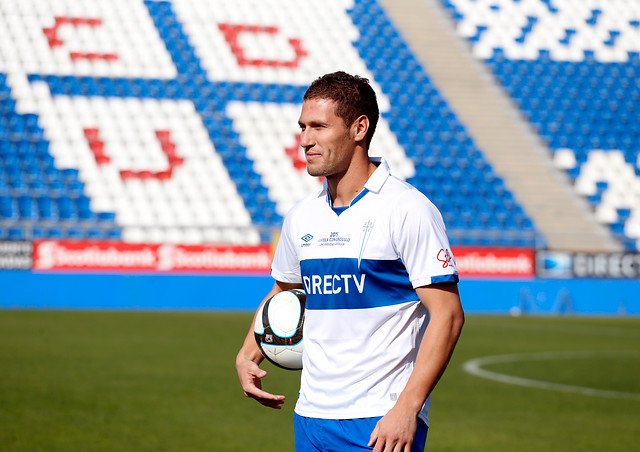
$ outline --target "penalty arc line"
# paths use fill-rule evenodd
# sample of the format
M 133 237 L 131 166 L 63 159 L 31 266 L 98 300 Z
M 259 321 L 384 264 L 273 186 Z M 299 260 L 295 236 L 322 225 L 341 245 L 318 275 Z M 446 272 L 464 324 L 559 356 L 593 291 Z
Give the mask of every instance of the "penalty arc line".
M 486 370 L 483 366 L 492 364 L 555 359 L 570 359 L 590 357 L 604 354 L 608 355 L 615 354 L 634 355 L 640 357 L 640 353 L 610 352 L 544 352 L 546 353 L 516 354 L 489 356 L 470 360 L 463 363 L 463 369 L 469 374 L 501 383 L 568 393 L 574 393 L 593 397 L 612 398 L 632 400 L 640 400 L 640 393 L 632 393 L 609 390 L 603 390 L 587 387 L 557 383 L 514 376 Z

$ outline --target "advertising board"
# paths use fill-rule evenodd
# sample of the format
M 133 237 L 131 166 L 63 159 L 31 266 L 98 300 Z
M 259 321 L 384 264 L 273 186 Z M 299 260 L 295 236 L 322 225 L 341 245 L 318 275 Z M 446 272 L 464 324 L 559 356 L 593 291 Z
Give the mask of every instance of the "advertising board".
M 222 245 L 137 244 L 117 242 L 97 241 L 84 241 L 45 240 L 34 242 L 33 257 L 33 270 L 41 272 L 51 271 L 76 272 L 146 272 L 169 273 L 268 273 L 270 268 L 271 250 L 269 245 L 244 246 Z

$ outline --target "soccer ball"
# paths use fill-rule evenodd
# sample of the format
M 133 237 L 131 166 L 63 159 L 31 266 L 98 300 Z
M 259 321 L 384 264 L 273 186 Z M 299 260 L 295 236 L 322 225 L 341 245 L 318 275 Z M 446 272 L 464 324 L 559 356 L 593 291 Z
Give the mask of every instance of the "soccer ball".
M 284 369 L 297 370 L 302 369 L 303 338 L 302 336 L 306 295 L 304 291 L 299 289 L 293 289 L 277 293 L 265 302 L 256 315 L 254 326 L 255 339 L 263 354 L 270 362 Z

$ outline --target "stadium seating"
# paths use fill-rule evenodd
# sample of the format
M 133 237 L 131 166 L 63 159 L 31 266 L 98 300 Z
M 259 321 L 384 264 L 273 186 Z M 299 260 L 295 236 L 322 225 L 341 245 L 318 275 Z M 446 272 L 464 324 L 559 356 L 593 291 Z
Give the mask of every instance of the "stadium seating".
M 556 167 L 567 172 L 577 193 L 586 197 L 593 207 L 594 214 L 628 250 L 640 250 L 640 86 L 637 82 L 640 78 L 640 7 L 637 2 L 616 1 L 604 2 L 587 2 L 580 0 L 557 2 L 513 2 L 509 0 L 478 2 L 467 0 L 442 0 L 456 22 L 457 33 L 469 40 L 475 56 L 484 61 L 549 147 Z
M 294 3 L 281 0 L 232 2 L 187 0 L 134 2 L 127 0 L 96 2 L 73 0 L 28 0 L 0 4 L 0 26 L 9 31 L 0 38 L 0 239 L 68 238 L 75 239 L 113 239 L 133 242 L 227 243 L 250 244 L 268 241 L 289 208 L 321 183 L 305 175 L 296 134 L 298 109 L 306 86 L 320 73 L 341 69 L 370 77 L 379 96 L 383 114 L 371 151 L 387 157 L 394 173 L 416 185 L 441 209 L 454 244 L 534 246 L 542 241 L 533 223 L 448 106 L 376 0 L 329 3 L 317 1 Z M 580 135 L 566 135 L 561 149 L 572 149 L 575 161 L 583 164 L 588 159 L 574 143 Z M 630 219 L 637 213 L 618 200 L 616 212 L 604 209 L 597 215 Z M 495 54 L 488 64 L 508 66 L 518 73 L 518 62 Z M 543 134 L 550 133 L 548 116 L 537 118 Z M 590 184 L 602 181 L 594 178 L 582 183 L 591 196 L 597 193 Z M 538 79 L 528 82 L 529 91 L 540 89 Z M 550 88 L 536 97 L 539 102 L 555 90 Z M 552 67 L 541 61 L 541 70 Z M 533 113 L 537 104 L 529 99 Z M 566 89 L 574 82 L 567 78 Z

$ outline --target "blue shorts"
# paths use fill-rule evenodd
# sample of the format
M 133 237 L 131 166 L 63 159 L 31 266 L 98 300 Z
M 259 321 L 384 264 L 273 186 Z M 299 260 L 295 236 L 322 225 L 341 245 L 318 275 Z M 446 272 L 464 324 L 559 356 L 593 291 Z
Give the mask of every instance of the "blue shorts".
M 324 419 L 304 417 L 294 413 L 295 452 L 333 452 L 356 451 L 371 451 L 372 447 L 368 446 L 370 436 L 381 417 L 377 417 L 353 419 Z M 412 452 L 424 452 L 428 428 L 424 421 L 419 418 L 416 434 L 411 448 Z

